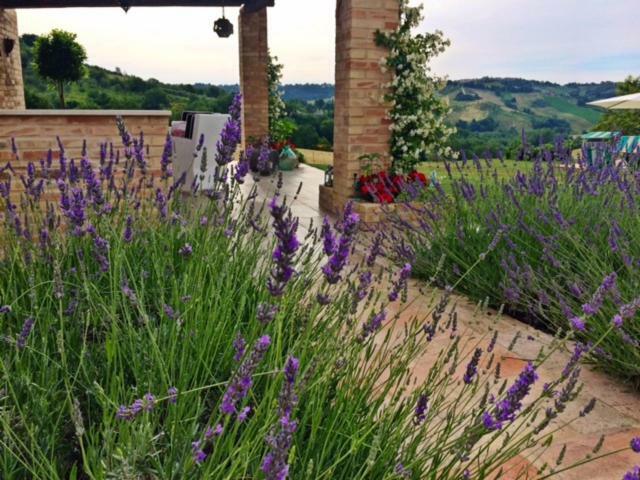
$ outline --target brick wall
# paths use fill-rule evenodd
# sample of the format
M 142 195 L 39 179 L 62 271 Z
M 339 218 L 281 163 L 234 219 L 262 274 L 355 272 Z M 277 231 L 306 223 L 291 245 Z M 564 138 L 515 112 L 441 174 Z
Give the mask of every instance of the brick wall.
M 117 112 L 99 111 L 93 113 L 74 111 L 39 111 L 33 110 L 12 112 L 4 109 L 0 114 L 0 165 L 4 166 L 7 161 L 11 161 L 17 176 L 25 172 L 29 161 L 37 163 L 46 156 L 49 149 L 53 150 L 56 160 L 58 148 L 56 136 L 61 137 L 68 158 L 80 158 L 83 142 L 86 138 L 90 159 L 95 166 L 99 163 L 100 143 L 113 142 L 115 148 L 123 149 L 116 125 Z M 158 175 L 160 171 L 160 159 L 165 141 L 171 112 L 136 112 L 136 114 L 122 114 L 129 131 L 132 135 L 137 135 L 142 131 L 149 149 L 148 160 L 151 174 Z M 11 148 L 11 138 L 15 138 L 21 161 L 15 162 Z M 17 194 L 22 186 L 19 180 L 13 182 Z M 54 170 L 58 165 L 54 162 Z
M 4 9 L 0 9 L 0 109 L 24 109 L 25 105 L 24 90 L 18 32 L 17 17 L 15 10 Z M 8 56 L 5 54 L 3 41 L 6 37 L 15 40 L 15 42 L 12 52 Z
M 361 155 L 375 153 L 383 155 L 385 161 L 388 165 L 390 132 L 387 117 L 388 107 L 383 98 L 386 91 L 384 85 L 392 80 L 391 73 L 383 73 L 379 60 L 388 53 L 375 45 L 375 34 L 377 30 L 393 30 L 399 25 L 399 0 L 338 0 L 336 12 L 336 90 L 334 152 L 334 191 L 332 196 L 335 204 L 333 210 L 341 209 L 347 199 L 354 195 L 354 175 L 361 173 Z M 329 200 L 321 198 L 321 204 L 327 204 Z
M 255 12 L 247 13 L 244 8 L 240 10 L 239 25 L 239 33 L 240 75 L 241 91 L 244 103 L 242 120 L 243 144 L 250 139 L 261 139 L 267 136 L 269 131 L 268 108 L 268 79 L 267 75 L 268 53 L 267 8 L 261 9 Z

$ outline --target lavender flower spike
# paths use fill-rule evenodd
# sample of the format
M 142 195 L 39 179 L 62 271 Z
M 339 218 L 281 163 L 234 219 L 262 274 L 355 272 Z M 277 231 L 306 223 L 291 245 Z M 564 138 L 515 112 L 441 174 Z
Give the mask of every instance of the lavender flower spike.
M 238 404 L 246 397 L 253 383 L 253 375 L 271 343 L 270 337 L 266 334 L 257 341 L 251 354 L 240 366 L 232 378 L 223 397 L 220 409 L 223 414 L 230 415 L 237 413 Z
M 293 443 L 293 436 L 297 429 L 297 422 L 292 419 L 292 414 L 298 400 L 295 391 L 295 382 L 299 369 L 299 360 L 294 357 L 289 357 L 284 369 L 285 381 L 279 399 L 279 419 L 278 423 L 267 436 L 266 441 L 270 448 L 270 452 L 265 456 L 261 468 L 267 480 L 286 480 L 289 473 L 289 466 L 287 462 L 290 449 Z
M 22 329 L 16 341 L 16 346 L 17 344 L 18 349 L 22 350 L 26 347 L 26 343 L 28 338 L 32 331 L 35 324 L 35 320 L 33 317 L 29 317 L 24 321 Z
M 300 245 L 296 235 L 299 223 L 297 218 L 293 218 L 291 212 L 284 202 L 280 205 L 277 204 L 277 196 L 272 199 L 269 206 L 273 220 L 274 233 L 278 240 L 276 248 L 273 254 L 273 259 L 275 264 L 268 282 L 268 288 L 272 296 L 279 297 L 283 295 L 286 286 L 296 272 L 293 267 L 294 257 Z
M 328 283 L 333 285 L 338 283 L 342 279 L 341 274 L 348 261 L 350 253 L 357 231 L 360 220 L 358 214 L 353 212 L 353 205 L 350 201 L 345 208 L 340 226 L 341 235 L 330 256 L 328 261 L 322 268 L 324 274 Z M 326 234 L 325 236 L 325 250 L 328 245 Z
M 482 349 L 477 347 L 472 358 L 468 364 L 463 379 L 465 384 L 470 385 L 477 375 L 477 368 L 480 358 L 482 354 Z
M 504 422 L 515 420 L 516 415 L 522 406 L 522 401 L 529 393 L 533 384 L 538 379 L 538 375 L 533 364 L 528 363 L 515 382 L 508 390 L 505 398 L 497 403 L 494 413 L 485 412 L 482 416 L 482 420 L 485 427 L 489 430 L 497 430 L 501 429 Z

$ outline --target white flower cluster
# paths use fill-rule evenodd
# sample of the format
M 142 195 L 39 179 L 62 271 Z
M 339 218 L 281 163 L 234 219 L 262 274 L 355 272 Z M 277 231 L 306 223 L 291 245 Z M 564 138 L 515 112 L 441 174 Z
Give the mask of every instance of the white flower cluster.
M 391 150 L 395 170 L 405 173 L 414 170 L 417 164 L 433 157 L 451 157 L 454 153 L 447 145 L 450 135 L 455 132 L 454 128 L 446 124 L 445 119 L 450 110 L 447 99 L 440 96 L 439 91 L 446 85 L 446 80 L 431 74 L 429 64 L 432 59 L 444 51 L 450 44 L 439 30 L 433 33 L 417 34 L 412 33 L 422 20 L 422 7 L 409 7 L 408 0 L 401 0 L 401 23 L 395 32 L 378 34 L 378 44 L 389 49 L 389 56 L 381 60 L 381 69 L 394 72 L 394 78 L 387 86 L 390 92 L 386 99 L 392 107 L 390 112 Z

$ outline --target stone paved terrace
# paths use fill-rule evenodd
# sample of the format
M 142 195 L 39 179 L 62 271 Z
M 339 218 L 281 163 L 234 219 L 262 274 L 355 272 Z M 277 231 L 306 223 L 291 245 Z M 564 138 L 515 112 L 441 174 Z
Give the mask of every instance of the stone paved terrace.
M 584 388 L 576 401 L 569 404 L 565 413 L 558 422 L 577 417 L 578 413 L 591 398 L 597 398 L 596 407 L 588 416 L 575 421 L 555 435 L 553 446 L 536 459 L 533 453 L 517 459 L 506 467 L 502 480 L 511 480 L 517 478 L 539 478 L 536 469 L 546 462 L 553 466 L 561 449 L 566 443 L 567 449 L 563 466 L 582 460 L 591 451 L 602 435 L 607 435 L 600 454 L 627 447 L 631 438 L 640 435 L 640 396 L 626 385 L 587 366 L 583 366 L 581 378 Z M 496 311 L 482 311 L 465 297 L 454 296 L 451 303 L 457 305 L 460 336 L 471 343 L 486 337 L 488 342 L 491 335 L 488 331 L 491 327 L 499 332 L 495 359 L 501 363 L 502 378 L 515 379 L 529 359 L 534 359 L 542 346 L 551 344 L 552 337 L 507 316 L 498 316 Z M 319 210 L 317 190 L 324 180 L 324 172 L 303 164 L 294 172 L 283 172 L 283 191 L 289 198 L 293 198 L 301 181 L 304 185 L 293 207 L 293 213 L 301 218 L 301 227 L 306 228 L 312 218 L 317 225 L 325 214 Z M 629 450 L 552 477 L 566 480 L 618 480 L 640 460 L 639 455 Z M 439 296 L 438 292 L 424 289 L 420 281 L 411 281 L 407 306 L 394 326 L 399 335 L 405 324 L 415 317 L 424 317 L 433 306 L 433 298 Z M 536 384 L 538 389 L 547 381 L 558 378 L 570 355 L 569 351 L 555 353 L 539 370 L 540 378 Z M 416 363 L 414 373 L 418 384 L 426 378 L 435 356 L 440 350 L 437 345 Z M 276 189 L 276 177 L 262 177 L 258 183 L 258 195 L 268 199 Z M 509 346 L 517 333 L 521 337 L 510 352 Z M 248 178 L 245 189 L 250 189 L 254 182 Z M 438 339 L 434 341 L 447 342 L 449 337 Z M 396 313 L 391 307 L 389 319 Z

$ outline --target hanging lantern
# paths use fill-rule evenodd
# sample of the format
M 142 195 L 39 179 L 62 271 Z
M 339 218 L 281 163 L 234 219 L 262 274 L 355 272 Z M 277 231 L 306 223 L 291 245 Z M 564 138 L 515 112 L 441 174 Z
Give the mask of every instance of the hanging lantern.
M 221 38 L 227 38 L 231 36 L 234 32 L 234 27 L 232 23 L 225 17 L 224 10 L 223 6 L 223 17 L 215 21 L 213 29 L 216 34 Z
M 123 12 L 127 13 L 131 7 L 131 1 L 129 0 L 120 0 L 120 7 L 125 11 Z

